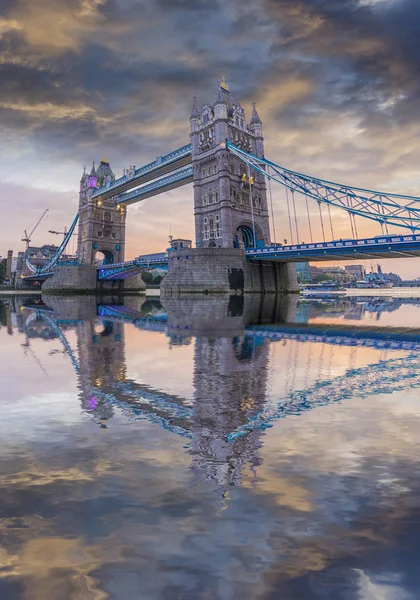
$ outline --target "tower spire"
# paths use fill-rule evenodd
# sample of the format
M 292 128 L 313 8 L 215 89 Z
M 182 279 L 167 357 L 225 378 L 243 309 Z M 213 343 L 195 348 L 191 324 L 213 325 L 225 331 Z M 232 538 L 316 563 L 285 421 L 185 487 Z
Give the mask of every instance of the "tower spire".
M 222 91 L 221 83 L 219 80 L 217 83 L 218 85 L 218 89 L 216 102 L 219 103 L 225 103 L 225 99 L 223 94 Z
M 253 102 L 253 108 L 252 115 L 250 123 L 252 125 L 257 124 L 261 125 L 262 123 L 262 122 L 256 109 L 256 104 L 257 103 Z
M 197 97 L 194 93 L 193 100 L 193 105 L 191 115 L 191 119 L 199 117 L 200 114 L 197 105 Z
M 90 177 L 96 177 L 95 162 L 94 160 L 92 163 L 92 168 L 90 173 Z

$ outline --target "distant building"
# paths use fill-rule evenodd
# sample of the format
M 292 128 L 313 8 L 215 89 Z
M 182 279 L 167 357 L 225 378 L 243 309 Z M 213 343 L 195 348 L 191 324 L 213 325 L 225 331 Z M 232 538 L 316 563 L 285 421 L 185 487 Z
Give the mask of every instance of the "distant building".
M 38 247 L 33 246 L 29 247 L 25 255 L 29 258 L 43 259 L 47 259 L 51 258 L 54 253 L 58 250 L 58 247 L 54 245 L 49 245 L 45 244 L 44 246 Z
M 296 265 L 296 269 L 298 281 L 298 283 L 310 283 L 312 280 L 311 268 L 309 264 L 310 263 L 304 262 L 302 263 L 297 263 Z
M 170 241 L 171 249 L 176 250 L 180 249 L 187 248 L 187 249 L 192 247 L 192 242 L 191 240 L 183 239 L 173 239 Z
M 391 273 L 386 274 L 387 278 L 396 285 L 395 284 L 402 282 L 402 278 L 398 275 L 394 273 L 391 272 Z M 420 283 L 419 281 L 418 283 Z
M 322 281 L 330 280 L 339 283 L 345 283 L 351 280 L 351 276 L 347 272 L 347 271 L 340 267 L 318 267 L 310 266 L 312 282 L 316 283 Z
M 345 271 L 356 281 L 365 279 L 366 274 L 366 270 L 364 266 L 362 265 L 348 265 L 346 266 L 345 267 Z
M 10 249 L 7 254 L 6 267 L 5 279 L 8 281 L 10 281 L 12 269 L 13 253 L 12 249 L 11 251 Z

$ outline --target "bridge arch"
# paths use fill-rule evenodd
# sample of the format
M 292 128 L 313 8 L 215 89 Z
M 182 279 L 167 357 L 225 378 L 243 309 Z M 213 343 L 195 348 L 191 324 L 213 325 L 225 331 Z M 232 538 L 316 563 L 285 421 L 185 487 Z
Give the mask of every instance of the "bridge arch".
M 99 265 L 104 264 L 113 264 L 115 261 L 114 257 L 114 253 L 111 250 L 107 249 L 97 249 L 95 250 L 94 259 L 94 263 Z
M 257 245 L 258 240 L 264 240 L 264 237 L 260 228 L 256 224 L 253 229 L 252 223 L 248 222 L 244 222 L 239 224 L 236 230 L 234 238 L 234 247 L 242 247 L 242 245 L 246 248 L 251 248 Z M 254 242 L 254 228 L 255 230 L 255 245 Z

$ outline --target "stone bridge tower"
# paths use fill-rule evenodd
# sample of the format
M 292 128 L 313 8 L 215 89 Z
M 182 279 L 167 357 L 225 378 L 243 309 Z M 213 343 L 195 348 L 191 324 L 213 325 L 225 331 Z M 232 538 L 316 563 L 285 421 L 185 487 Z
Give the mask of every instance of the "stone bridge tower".
M 192 161 L 194 172 L 194 200 L 197 248 L 216 247 L 228 248 L 237 247 L 250 247 L 254 245 L 254 229 L 255 231 L 255 244 L 270 245 L 269 215 L 267 204 L 265 177 L 257 172 L 251 172 L 251 184 L 248 180 L 247 166 L 238 158 L 225 149 L 223 145 L 226 139 L 242 149 L 261 157 L 264 155 L 264 143 L 261 122 L 254 103 L 250 124 L 247 123 L 244 111 L 240 104 L 233 101 L 227 85 L 224 81 L 219 86 L 216 101 L 212 104 L 205 104 L 200 111 L 197 107 L 195 98 L 190 121 L 191 127 Z
M 103 200 L 99 198 L 93 199 L 92 196 L 96 188 L 116 179 L 107 160 L 103 158 L 98 168 L 93 165 L 89 175 L 84 171 L 80 182 L 79 205 L 79 223 L 77 255 L 79 263 L 89 265 L 95 264 L 96 253 L 102 253 L 105 264 L 124 262 L 125 246 L 126 207 L 117 205 L 114 197 Z

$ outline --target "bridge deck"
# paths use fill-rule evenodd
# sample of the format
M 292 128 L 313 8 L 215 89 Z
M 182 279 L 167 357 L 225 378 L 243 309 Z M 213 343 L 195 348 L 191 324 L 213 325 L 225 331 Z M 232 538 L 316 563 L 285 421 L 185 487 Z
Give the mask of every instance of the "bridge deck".
M 246 257 L 250 260 L 274 260 L 284 262 L 304 262 L 360 260 L 386 258 L 397 258 L 420 257 L 420 235 L 400 235 L 396 236 L 383 236 L 358 240 L 343 240 L 339 241 L 269 247 L 260 249 L 246 249 Z

